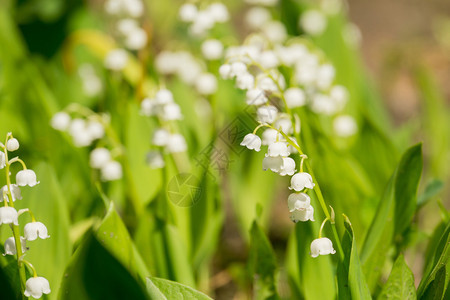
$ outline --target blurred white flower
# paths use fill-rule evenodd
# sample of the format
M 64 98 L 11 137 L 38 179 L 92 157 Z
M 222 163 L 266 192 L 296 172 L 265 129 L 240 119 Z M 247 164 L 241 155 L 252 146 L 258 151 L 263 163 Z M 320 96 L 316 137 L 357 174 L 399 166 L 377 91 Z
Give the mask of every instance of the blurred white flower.
M 288 115 L 283 114 L 281 118 L 279 114 L 278 117 L 280 117 L 276 120 L 273 126 L 277 129 L 280 130 L 286 134 L 288 134 L 292 133 L 293 129 L 292 127 L 292 123 Z
M 4 153 L 2 152 L 0 152 L 0 169 L 3 169 L 6 165 L 6 158 Z
M 193 22 L 195 19 L 197 15 L 198 11 L 197 7 L 194 4 L 190 3 L 186 3 L 182 5 L 179 10 L 179 16 L 181 21 L 186 22 Z
M 260 151 L 261 143 L 261 141 L 260 137 L 254 134 L 250 133 L 245 136 L 243 140 L 240 144 L 242 146 L 244 146 L 251 150 L 253 150 L 253 149 L 258 152 Z
M 227 8 L 223 3 L 217 2 L 209 5 L 207 9 L 208 13 L 211 15 L 215 22 L 219 23 L 223 23 L 228 21 L 229 19 L 229 14 Z
M 120 163 L 116 161 L 109 161 L 100 169 L 101 175 L 101 179 L 104 181 L 112 181 L 116 180 L 121 179 L 123 174 L 122 167 Z
M 301 172 L 296 174 L 291 178 L 291 185 L 289 189 L 299 192 L 306 188 L 309 189 L 313 189 L 315 185 L 313 182 L 311 175 L 305 172 Z
M 232 68 L 230 64 L 224 64 L 219 67 L 219 73 L 221 77 L 221 78 L 226 79 L 231 79 L 232 77 Z
M 0 206 L 0 225 L 3 224 L 10 224 L 19 225 L 18 222 L 18 214 L 15 208 L 11 207 L 2 206 L 1 208 Z
M 166 165 L 165 164 L 162 154 L 158 151 L 151 151 L 147 153 L 146 161 L 149 166 L 154 169 L 162 168 Z
M 37 239 L 38 237 L 42 239 L 46 239 L 50 237 L 48 234 L 47 228 L 46 227 L 43 223 L 39 222 L 30 222 L 32 223 L 27 223 L 24 227 L 24 238 L 29 241 L 32 241 Z
M 90 166 L 93 168 L 99 169 L 106 165 L 111 159 L 111 154 L 109 150 L 105 148 L 99 147 L 91 151 L 90 156 Z
M 268 99 L 262 89 L 254 88 L 256 89 L 249 89 L 246 93 L 246 103 L 249 105 L 260 105 L 264 104 L 268 102 Z
M 285 27 L 282 22 L 276 21 L 271 21 L 263 25 L 262 30 L 263 33 L 271 42 L 276 43 L 281 43 L 285 41 L 287 37 L 287 32 Z
M 331 115 L 337 112 L 338 108 L 336 103 L 330 96 L 323 94 L 315 94 L 312 99 L 311 104 L 311 108 L 315 113 L 327 115 Z
M 236 76 L 236 87 L 240 88 L 238 89 L 246 90 L 251 88 L 254 87 L 254 83 L 255 81 L 254 76 L 247 72 L 244 73 Z
M 353 135 L 357 132 L 358 128 L 358 127 L 355 120 L 352 116 L 348 115 L 343 115 L 336 117 L 333 122 L 333 128 L 337 135 L 343 137 L 348 137 Z
M 251 7 L 247 12 L 245 16 L 245 21 L 250 28 L 253 29 L 258 29 L 260 28 L 270 20 L 271 20 L 271 15 L 268 9 L 261 7 Z
M 333 247 L 332 242 L 331 240 L 325 237 L 323 238 L 315 239 L 311 244 L 311 253 L 310 253 L 313 258 L 317 257 L 320 255 L 322 255 L 335 254 L 336 252 Z
M 30 296 L 36 299 L 42 298 L 42 294 L 48 294 L 51 292 L 50 287 L 48 280 L 43 277 L 30 277 L 26 282 L 26 289 L 24 293 L 25 297 L 30 297 Z
M 86 124 L 86 131 L 92 140 L 100 139 L 104 136 L 105 132 L 103 125 L 99 122 L 94 120 L 88 120 Z
M 202 95 L 209 95 L 214 94 L 217 90 L 217 80 L 215 76 L 213 74 L 209 73 L 202 73 L 197 79 L 195 83 L 195 87 L 198 92 Z
M 51 120 L 51 127 L 57 130 L 63 131 L 67 130 L 70 124 L 71 120 L 70 115 L 64 112 L 59 112 L 55 114 L 54 114 Z
M 313 36 L 317 36 L 322 34 L 325 30 L 327 26 L 327 19 L 325 15 L 321 12 L 317 10 L 308 10 L 301 15 L 299 22 L 301 28 L 308 34 Z
M 170 90 L 166 89 L 161 89 L 159 90 L 158 90 L 155 96 L 156 103 L 161 105 L 164 104 L 172 103 L 174 101 L 172 92 Z
M 282 169 L 284 161 L 282 157 L 280 156 L 273 157 L 269 156 L 265 156 L 263 160 L 262 165 L 263 170 L 265 171 L 269 169 L 273 172 L 279 173 L 281 169 Z
M 119 71 L 125 68 L 126 65 L 128 61 L 128 54 L 126 50 L 122 49 L 113 49 L 108 52 L 105 58 L 104 63 L 105 67 L 108 69 L 115 71 Z
M 161 118 L 166 121 L 179 120 L 181 120 L 183 116 L 182 115 L 181 110 L 178 104 L 174 103 L 170 103 L 163 105 L 160 112 Z
M 324 90 L 329 89 L 334 79 L 335 75 L 335 71 L 334 67 L 330 64 L 323 64 L 318 68 L 317 73 L 316 84 L 318 88 Z
M 282 136 L 278 131 L 274 129 L 269 128 L 265 130 L 264 131 L 262 135 L 262 145 L 266 145 L 267 146 L 271 144 L 276 142 L 278 135 L 278 139 L 281 139 L 282 137 Z
M 166 146 L 167 151 L 170 153 L 184 152 L 187 150 L 187 146 L 186 142 L 184 138 L 181 134 L 171 134 Z
M 305 94 L 303 90 L 297 87 L 293 87 L 288 89 L 284 92 L 284 95 L 288 108 L 293 108 L 300 107 L 306 104 L 306 98 Z
M 158 105 L 155 99 L 146 98 L 142 100 L 141 104 L 141 108 L 140 113 L 145 116 L 153 116 L 157 114 L 157 109 Z
M 223 45 L 219 40 L 213 39 L 209 39 L 205 41 L 202 44 L 201 48 L 203 56 L 208 60 L 216 60 L 221 58 L 223 54 Z
M 147 34 L 145 30 L 141 28 L 136 28 L 130 32 L 126 35 L 125 44 L 128 49 L 135 50 L 139 50 L 144 48 L 147 44 L 148 39 Z
M 170 137 L 170 133 L 165 129 L 161 128 L 158 129 L 153 132 L 152 143 L 153 144 L 157 146 L 163 146 L 167 145 L 168 142 Z
M 32 187 L 38 184 L 40 184 L 38 183 L 36 175 L 34 171 L 30 169 L 20 170 L 16 175 L 16 184 L 20 186 L 24 186 L 28 185 L 28 186 Z

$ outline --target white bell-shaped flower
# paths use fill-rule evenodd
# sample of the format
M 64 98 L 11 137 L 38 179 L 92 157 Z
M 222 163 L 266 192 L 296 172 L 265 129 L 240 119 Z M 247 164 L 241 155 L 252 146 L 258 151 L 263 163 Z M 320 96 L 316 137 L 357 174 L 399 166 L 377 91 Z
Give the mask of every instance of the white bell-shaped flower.
M 306 188 L 311 189 L 313 189 L 315 185 L 313 182 L 311 175 L 305 172 L 301 172 L 296 174 L 291 178 L 291 186 L 288 188 L 299 192 Z
M 282 169 L 284 161 L 282 157 L 280 156 L 272 157 L 268 156 L 270 157 L 264 157 L 262 165 L 263 166 L 263 170 L 265 171 L 269 169 L 273 172 L 279 173 L 281 169 Z
M 3 169 L 6 165 L 6 158 L 4 153 L 2 152 L 0 152 L 0 169 Z
M 12 151 L 11 152 L 16 150 L 19 149 L 19 143 L 17 139 L 16 138 L 12 138 L 8 140 L 6 144 L 6 147 L 8 151 Z
M 305 94 L 303 90 L 297 87 L 293 87 L 288 89 L 284 92 L 284 97 L 286 101 L 288 108 L 294 108 L 304 106 L 306 103 L 306 98 Z
M 254 86 L 255 79 L 254 76 L 247 72 L 246 73 L 240 74 L 236 76 L 236 87 L 243 90 L 247 90 L 253 88 Z
M 166 146 L 167 151 L 171 153 L 185 152 L 187 150 L 187 146 L 186 142 L 184 138 L 181 134 L 172 134 L 170 137 Z
M 268 102 L 268 99 L 265 94 L 263 90 L 259 89 L 251 89 L 246 92 L 246 103 L 249 105 L 260 105 L 264 104 Z
M 274 122 L 277 116 L 278 112 L 277 108 L 275 106 L 269 105 L 267 106 L 259 107 L 257 110 L 257 115 L 258 121 L 262 123 L 266 123 L 270 124 Z
M 260 137 L 254 134 L 250 133 L 245 136 L 243 140 L 240 144 L 242 146 L 244 146 L 251 150 L 253 150 L 253 149 L 258 152 L 260 151 L 261 143 L 261 141 Z
M 299 19 L 299 24 L 306 33 L 315 36 L 321 35 L 323 33 L 327 26 L 327 19 L 325 15 L 321 12 L 317 10 L 309 10 L 304 13 L 301 16 L 300 21 Z
M 90 166 L 97 169 L 101 168 L 108 163 L 111 159 L 111 154 L 109 150 L 105 148 L 101 147 L 97 148 L 95 148 L 90 154 Z
M 296 210 L 306 210 L 310 205 L 310 198 L 307 194 L 303 193 L 293 193 L 289 195 L 288 200 L 288 208 L 290 212 L 294 212 Z
M 345 105 L 349 98 L 349 93 L 346 87 L 345 87 L 341 85 L 336 85 L 331 88 L 330 93 L 330 97 L 333 101 L 338 110 L 342 109 Z
M 32 187 L 40 183 L 37 180 L 37 179 L 36 175 L 34 171 L 30 169 L 25 169 L 27 170 L 22 170 L 17 173 L 16 176 L 16 184 L 20 186 L 24 186 L 28 185 L 28 186 Z
M 38 237 L 42 239 L 46 239 L 50 237 L 48 234 L 48 231 L 46 227 L 43 223 L 39 222 L 30 222 L 32 223 L 27 223 L 24 227 L 24 236 L 26 240 L 31 241 L 36 240 Z
M 331 240 L 325 237 L 323 238 L 319 238 L 314 240 L 311 244 L 311 253 L 310 253 L 313 258 L 317 257 L 320 255 L 322 255 L 335 254 L 336 252 L 333 247 L 332 242 Z
M 290 134 L 293 132 L 292 123 L 289 117 L 290 116 L 283 115 L 282 117 L 277 119 L 273 126 L 277 129 L 279 129 L 286 134 Z
M 219 67 L 219 73 L 221 77 L 221 78 L 226 79 L 231 79 L 232 77 L 232 68 L 230 64 L 224 64 Z
M 164 146 L 167 144 L 170 137 L 170 134 L 166 129 L 160 128 L 156 130 L 155 130 L 152 137 L 152 143 L 157 146 Z
M 146 161 L 150 168 L 155 169 L 163 168 L 165 166 L 165 162 L 162 155 L 159 151 L 151 151 L 147 153 Z
M 314 221 L 314 210 L 313 206 L 309 205 L 306 209 L 302 210 L 295 210 L 292 212 L 291 213 L 290 217 L 293 222 L 296 223 L 299 221 L 305 222 L 309 220 Z
M 110 51 L 109 51 L 106 56 L 104 62 L 105 67 L 108 69 L 115 71 L 119 71 L 125 68 L 126 65 L 128 61 L 128 54 L 126 50 L 122 49 L 114 49 Z
M 110 161 L 104 165 L 100 170 L 101 175 L 101 179 L 104 181 L 111 181 L 121 179 L 123 174 L 122 167 L 120 163 L 116 161 Z
M 36 299 L 42 298 L 42 294 L 48 294 L 51 292 L 50 287 L 48 280 L 43 277 L 30 277 L 26 282 L 26 289 L 24 293 L 25 297 L 30 297 L 30 296 Z
M 276 157 L 278 156 L 285 157 L 290 155 L 286 142 L 279 141 L 274 143 L 273 143 L 268 146 L 268 151 L 266 155 L 266 157 Z
M 292 158 L 288 157 L 283 157 L 283 164 L 281 170 L 279 171 L 279 175 L 284 176 L 288 175 L 291 176 L 295 173 L 295 162 Z
M 243 62 L 237 61 L 238 62 L 233 62 L 231 65 L 231 75 L 232 77 L 239 76 L 243 75 L 248 73 L 247 68 L 247 67 Z
M 105 130 L 103 126 L 100 122 L 93 120 L 89 120 L 86 124 L 86 130 L 90 136 L 92 140 L 100 139 L 104 136 L 105 132 Z
M 144 29 L 140 28 L 135 28 L 135 29 L 128 33 L 125 40 L 125 44 L 128 49 L 133 50 L 138 50 L 142 49 L 146 46 L 148 41 L 148 37 L 146 32 Z
M 277 130 L 269 128 L 265 130 L 262 135 L 262 145 L 266 145 L 267 146 L 271 144 L 276 142 L 277 138 L 277 135 L 279 140 L 282 139 L 282 136 Z
M 71 121 L 71 117 L 67 113 L 63 112 L 59 112 L 55 114 L 54 114 L 50 122 L 52 127 L 53 128 L 60 131 L 64 131 L 68 129 Z
M 19 225 L 18 222 L 18 213 L 15 208 L 9 206 L 7 207 L 3 206 L 1 207 L 0 208 L 0 225 L 3 224 L 10 224 Z
M 214 39 L 210 39 L 205 41 L 204 41 L 201 47 L 202 53 L 206 60 L 216 60 L 221 58 L 223 54 L 223 44 L 218 40 Z
M 298 153 L 298 150 L 293 146 L 289 143 L 288 147 L 288 151 L 292 154 L 294 154 Z M 290 141 L 294 143 L 295 145 L 299 146 L 299 145 L 295 137 L 289 137 Z
M 229 19 L 229 14 L 227 8 L 223 3 L 218 2 L 214 3 L 213 3 L 208 6 L 207 10 L 214 20 L 215 22 L 219 23 L 223 23 L 228 21 Z
M 269 10 L 265 8 L 258 6 L 254 7 L 253 7 L 248 10 L 245 16 L 245 22 L 253 29 L 258 29 L 260 28 L 272 18 Z
M 13 201 L 20 200 L 22 199 L 21 191 L 18 185 L 16 184 L 12 184 L 10 185 L 12 198 Z M 3 202 L 3 195 L 8 193 L 8 187 L 9 186 L 5 185 L 1 188 L 0 193 L 1 193 L 0 198 L 0 202 Z
M 8 255 L 16 255 L 17 251 L 15 243 L 14 237 L 10 237 L 5 241 L 4 246 L 5 254 L 4 252 L 3 256 Z M 24 237 L 20 237 L 22 252 L 23 253 L 25 253 L 28 249 L 26 246 L 26 240 Z

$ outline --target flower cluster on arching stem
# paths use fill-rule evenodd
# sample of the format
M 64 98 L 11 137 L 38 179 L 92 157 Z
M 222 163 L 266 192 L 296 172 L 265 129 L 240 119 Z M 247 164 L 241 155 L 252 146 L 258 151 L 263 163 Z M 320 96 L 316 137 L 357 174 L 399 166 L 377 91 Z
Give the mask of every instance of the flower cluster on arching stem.
M 240 145 L 259 152 L 262 146 L 267 146 L 267 151 L 262 162 L 262 170 L 270 170 L 282 176 L 292 176 L 289 188 L 292 192 L 287 199 L 290 218 L 294 223 L 301 222 L 314 221 L 314 209 L 308 191 L 315 188 L 315 184 L 310 173 L 303 170 L 304 160 L 308 158 L 302 152 L 298 142 L 301 128 L 300 117 L 294 112 L 303 106 L 313 113 L 336 118 L 335 126 L 339 131 L 336 135 L 349 136 L 356 131 L 355 124 L 349 116 L 343 118 L 339 114 L 343 110 L 348 99 L 348 93 L 345 87 L 335 84 L 335 70 L 332 64 L 324 59 L 324 55 L 310 44 L 295 38 L 288 39 L 287 31 L 282 23 L 272 19 L 268 9 L 261 7 L 255 7 L 249 10 L 246 21 L 256 32 L 247 37 L 243 45 L 229 47 L 225 52 L 225 63 L 220 67 L 219 72 L 222 78 L 235 80 L 236 87 L 245 91 L 247 105 L 255 107 L 258 125 L 253 132 L 246 135 Z M 318 238 L 311 245 L 311 256 L 331 254 L 335 253 L 330 240 L 321 237 L 323 225 Z M 313 13 L 298 22 L 312 33 L 319 34 L 325 25 L 318 15 Z M 257 134 L 257 130 L 265 128 L 260 138 Z M 299 155 L 299 167 L 296 166 L 295 155 Z M 264 6 L 271 6 L 276 2 L 264 2 Z M 258 1 L 248 1 L 252 4 L 263 4 Z
M 18 157 L 9 158 L 10 153 L 19 149 L 19 141 L 13 137 L 12 133 L 7 133 L 5 144 L 0 143 L 0 169 L 5 169 L 6 183 L 1 189 L 0 206 L 0 225 L 7 224 L 11 229 L 13 236 L 7 238 L 4 243 L 5 255 L 15 255 L 17 259 L 19 270 L 23 275 L 21 278 L 21 283 L 24 288 L 23 292 L 26 297 L 40 298 L 44 294 L 48 294 L 51 292 L 48 280 L 43 277 L 37 276 L 36 270 L 31 263 L 23 258 L 28 248 L 25 243 L 39 239 L 45 239 L 49 238 L 48 231 L 45 225 L 41 222 L 37 221 L 32 211 L 28 208 L 16 209 L 16 201 L 22 200 L 21 188 L 26 186 L 33 187 L 40 183 L 37 180 L 36 173 L 32 170 L 27 168 L 25 162 Z M 23 169 L 17 172 L 15 178 L 15 183 L 11 182 L 10 166 L 14 163 L 19 163 Z M 20 234 L 19 223 L 19 218 L 24 214 L 29 214 L 31 218 L 31 222 L 26 223 L 23 228 L 23 235 Z M 33 276 L 27 279 L 25 277 L 25 264 L 33 270 Z

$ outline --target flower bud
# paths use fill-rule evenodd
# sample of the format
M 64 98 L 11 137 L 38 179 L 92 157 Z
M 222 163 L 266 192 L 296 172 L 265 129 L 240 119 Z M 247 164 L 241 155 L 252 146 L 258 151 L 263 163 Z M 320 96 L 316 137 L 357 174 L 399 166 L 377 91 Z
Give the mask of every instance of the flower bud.
M 6 147 L 8 151 L 12 151 L 11 152 L 16 150 L 19 149 L 19 143 L 17 139 L 16 138 L 12 138 L 8 140 L 6 144 Z

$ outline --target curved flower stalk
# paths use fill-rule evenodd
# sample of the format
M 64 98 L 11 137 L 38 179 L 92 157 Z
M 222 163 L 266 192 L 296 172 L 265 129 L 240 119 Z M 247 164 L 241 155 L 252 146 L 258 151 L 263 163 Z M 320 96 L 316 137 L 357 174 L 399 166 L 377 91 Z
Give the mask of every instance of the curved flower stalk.
M 334 67 L 324 59 L 323 55 L 311 45 L 296 39 L 292 39 L 285 41 L 287 37 L 284 27 L 278 27 L 279 34 L 275 34 L 262 25 L 259 33 L 251 35 L 242 46 L 229 47 L 226 52 L 226 62 L 220 68 L 220 74 L 225 79 L 234 79 L 238 88 L 246 91 L 246 103 L 255 108 L 258 125 L 253 132 L 246 135 L 241 145 L 256 151 L 260 150 L 261 145 L 267 146 L 267 152 L 262 163 L 264 170 L 270 170 L 282 176 L 292 176 L 290 189 L 294 192 L 288 197 L 288 208 L 292 222 L 299 222 L 314 221 L 314 208 L 311 203 L 308 191 L 314 189 L 326 217 L 324 223 L 328 220 L 334 225 L 334 219 L 329 212 L 311 169 L 304 170 L 304 162 L 307 157 L 302 151 L 299 145 L 301 128 L 300 119 L 294 110 L 307 108 L 314 113 L 330 117 L 338 115 L 344 107 L 348 98 L 348 93 L 345 87 L 334 83 L 335 75 Z M 275 28 L 278 21 L 267 20 L 267 24 Z M 340 240 L 333 225 L 336 241 L 340 250 Z M 300 167 L 296 168 L 295 155 L 299 155 Z M 256 134 L 261 127 L 265 129 L 261 138 Z M 330 251 L 318 251 L 322 254 L 332 254 L 336 252 Z M 315 257 L 317 246 L 315 241 L 312 253 Z M 347 130 L 347 135 L 352 130 Z
M 12 237 L 7 238 L 4 244 L 5 253 L 2 255 L 16 255 L 19 271 L 22 293 L 27 297 L 39 298 L 44 294 L 48 294 L 51 292 L 48 280 L 43 277 L 38 277 L 36 270 L 31 263 L 24 259 L 25 253 L 28 249 L 26 245 L 26 241 L 33 241 L 39 238 L 46 239 L 50 237 L 46 227 L 42 222 L 38 222 L 31 210 L 27 208 L 23 208 L 17 211 L 15 205 L 15 201 L 22 199 L 20 188 L 27 186 L 31 187 L 36 186 L 39 182 L 34 171 L 27 168 L 26 164 L 19 157 L 9 158 L 9 152 L 16 151 L 19 147 L 19 141 L 13 137 L 12 133 L 7 133 L 5 144 L 0 143 L 1 152 L 0 157 L 0 169 L 5 169 L 6 181 L 6 185 L 1 188 L 0 206 L 0 226 L 8 224 L 12 231 Z M 20 232 L 19 224 L 19 218 L 23 213 L 28 213 L 31 218 L 31 222 L 25 224 L 22 235 Z M 16 174 L 16 182 L 12 183 L 11 179 L 10 168 L 13 163 L 19 163 L 23 169 Z M 27 279 L 25 269 L 25 265 L 29 266 L 33 272 L 33 276 Z
M 111 127 L 110 123 L 109 116 L 105 114 L 100 115 L 83 106 L 73 103 L 63 110 L 55 114 L 51 120 L 51 125 L 54 129 L 68 133 L 71 137 L 76 147 L 89 147 L 96 143 L 96 147 L 90 152 L 90 166 L 94 169 L 98 170 L 102 181 L 112 181 L 121 179 L 123 175 L 122 166 L 116 159 L 123 154 L 123 148 Z

